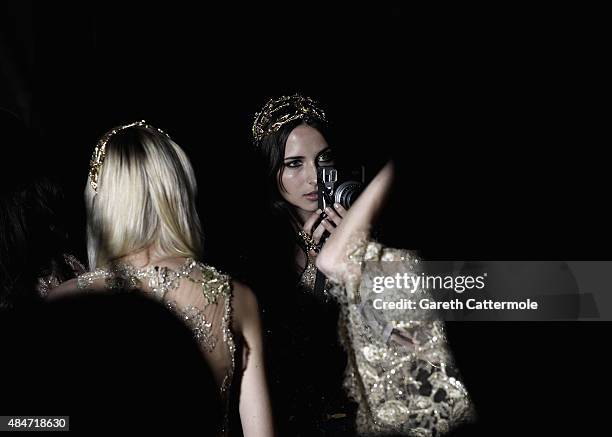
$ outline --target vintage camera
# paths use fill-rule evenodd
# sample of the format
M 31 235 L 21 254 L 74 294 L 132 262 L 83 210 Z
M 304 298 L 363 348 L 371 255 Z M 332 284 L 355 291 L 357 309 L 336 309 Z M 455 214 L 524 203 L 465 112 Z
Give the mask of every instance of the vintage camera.
M 318 206 L 322 211 L 329 206 L 333 208 L 333 203 L 338 203 L 348 210 L 362 191 L 364 187 L 365 179 L 365 171 L 363 166 L 357 169 L 342 171 L 342 176 L 337 168 L 330 166 L 322 166 L 317 168 Z

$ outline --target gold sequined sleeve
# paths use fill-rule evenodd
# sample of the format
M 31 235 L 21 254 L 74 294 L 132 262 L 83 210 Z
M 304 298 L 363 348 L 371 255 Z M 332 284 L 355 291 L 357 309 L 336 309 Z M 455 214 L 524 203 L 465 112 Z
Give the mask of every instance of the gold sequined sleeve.
M 358 436 L 400 435 L 425 437 L 444 435 L 461 423 L 472 420 L 475 414 L 466 389 L 454 364 L 446 338 L 443 323 L 438 320 L 427 320 L 422 315 L 403 310 L 399 312 L 373 309 L 372 301 L 375 297 L 369 277 L 398 273 L 417 274 L 419 261 L 415 255 L 406 250 L 386 248 L 375 242 L 365 242 L 352 252 L 351 260 L 361 265 L 362 274 L 359 281 L 336 286 L 330 291 L 341 304 L 341 314 L 339 322 L 339 334 L 349 358 L 344 384 L 352 398 L 358 403 L 357 422 Z M 392 289 L 385 291 L 387 298 L 398 299 L 405 297 L 406 290 Z

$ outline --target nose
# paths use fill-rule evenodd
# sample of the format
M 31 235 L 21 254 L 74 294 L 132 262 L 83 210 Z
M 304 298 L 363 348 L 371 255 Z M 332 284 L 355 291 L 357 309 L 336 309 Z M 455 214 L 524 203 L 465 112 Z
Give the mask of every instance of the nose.
M 307 183 L 309 184 L 313 186 L 313 187 L 317 185 L 317 168 L 316 164 L 312 163 L 308 166 Z

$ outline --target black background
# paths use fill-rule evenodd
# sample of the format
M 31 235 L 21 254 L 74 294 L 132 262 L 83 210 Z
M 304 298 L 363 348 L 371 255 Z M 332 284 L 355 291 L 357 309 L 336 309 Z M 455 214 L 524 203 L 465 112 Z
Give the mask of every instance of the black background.
M 82 197 L 91 152 L 99 136 L 112 126 L 142 118 L 168 132 L 190 155 L 199 180 L 201 214 L 205 227 L 207 260 L 245 280 L 261 233 L 271 232 L 261 211 L 265 202 L 260 174 L 254 167 L 249 133 L 253 114 L 270 97 L 298 91 L 321 101 L 334 125 L 340 147 L 373 170 L 390 154 L 399 166 L 396 187 L 382 221 L 380 239 L 395 247 L 418 248 L 424 257 L 439 259 L 609 259 L 609 222 L 604 125 L 604 75 L 603 28 L 596 18 L 599 12 L 567 9 L 437 10 L 421 11 L 397 8 L 334 8 L 315 4 L 289 7 L 227 5 L 223 7 L 95 2 L 86 5 L 22 2 L 9 5 L 2 17 L 3 103 L 43 137 L 40 151 L 33 151 L 29 159 L 42 159 L 64 188 L 70 208 L 66 217 L 84 256 L 84 215 Z M 596 396 L 610 389 L 603 358 L 609 325 L 601 323 L 464 324 L 448 327 L 461 368 L 485 422 L 495 434 L 521 429 L 526 433 L 605 425 Z M 28 171 L 28 161 L 12 161 L 10 144 L 2 144 L 2 170 Z

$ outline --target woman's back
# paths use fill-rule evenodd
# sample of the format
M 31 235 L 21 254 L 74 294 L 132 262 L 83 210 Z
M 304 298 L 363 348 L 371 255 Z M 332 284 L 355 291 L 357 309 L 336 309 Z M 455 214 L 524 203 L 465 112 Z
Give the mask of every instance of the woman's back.
M 235 345 L 231 324 L 231 304 L 232 290 L 229 277 L 218 272 L 215 268 L 189 258 L 170 258 L 136 268 L 137 263 L 118 262 L 109 267 L 101 268 L 77 277 L 78 289 L 139 290 L 146 296 L 161 302 L 173 311 L 191 329 L 200 349 L 211 367 L 216 381 L 225 397 L 233 374 Z
M 166 258 L 151 262 L 145 262 L 149 257 L 140 255 L 131 257 L 127 257 L 112 264 L 81 275 L 74 280 L 67 282 L 52 291 L 51 297 L 56 298 L 62 295 L 79 291 L 86 293 L 131 292 L 138 293 L 161 303 L 172 311 L 190 330 L 215 380 L 225 412 L 224 429 L 228 428 L 233 376 L 236 359 L 235 335 L 237 328 L 232 325 L 232 285 L 229 277 L 219 272 L 213 267 L 189 258 Z M 181 375 L 165 375 L 175 383 L 190 383 L 181 379 Z
M 167 134 L 143 121 L 112 128 L 96 144 L 91 160 L 85 195 L 87 214 L 89 272 L 51 292 L 51 298 L 75 290 L 136 290 L 170 308 L 191 330 L 212 372 L 225 406 L 227 426 L 230 412 L 239 411 L 245 437 L 273 435 L 261 350 L 261 332 L 257 303 L 250 290 L 209 266 L 196 261 L 202 253 L 202 230 L 195 204 L 197 189 L 195 174 L 187 155 Z M 240 340 L 241 350 L 250 352 L 240 357 L 241 371 L 234 376 L 236 365 L 235 332 Z M 230 389 L 233 384 L 240 388 L 237 409 L 231 402 Z M 233 291 L 236 314 L 233 318 Z M 180 382 L 181 375 L 173 375 Z

